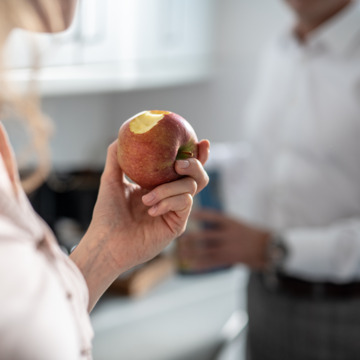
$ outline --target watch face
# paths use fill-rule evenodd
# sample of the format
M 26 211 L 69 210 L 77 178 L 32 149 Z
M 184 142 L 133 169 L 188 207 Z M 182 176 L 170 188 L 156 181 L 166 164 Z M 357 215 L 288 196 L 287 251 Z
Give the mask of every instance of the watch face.
M 269 254 L 270 262 L 271 262 L 273 266 L 277 267 L 281 266 L 284 262 L 288 252 L 286 247 L 282 239 L 278 237 L 276 237 L 271 241 L 270 245 Z

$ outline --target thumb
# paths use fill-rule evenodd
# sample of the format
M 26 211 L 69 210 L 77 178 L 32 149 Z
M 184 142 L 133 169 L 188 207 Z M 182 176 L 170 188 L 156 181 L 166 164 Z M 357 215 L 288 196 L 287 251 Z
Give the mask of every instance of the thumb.
M 122 169 L 121 169 L 117 159 L 117 150 L 118 140 L 116 140 L 108 146 L 106 161 L 103 173 L 103 176 L 110 179 L 117 181 L 123 182 L 124 176 Z

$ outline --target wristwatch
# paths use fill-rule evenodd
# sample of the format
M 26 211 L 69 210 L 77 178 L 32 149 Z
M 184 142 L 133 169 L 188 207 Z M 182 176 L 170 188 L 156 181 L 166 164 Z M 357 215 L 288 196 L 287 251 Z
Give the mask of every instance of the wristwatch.
M 283 266 L 288 255 L 288 249 L 282 236 L 278 234 L 273 234 L 270 239 L 268 243 L 267 250 L 267 265 L 263 274 L 263 278 L 266 286 L 269 290 L 274 290 L 278 289 L 279 285 L 278 273 L 282 271 Z
M 278 234 L 273 234 L 275 235 L 272 235 L 269 241 L 267 249 L 267 256 L 268 268 L 275 270 L 281 270 L 284 264 L 288 254 L 288 249 L 282 236 Z

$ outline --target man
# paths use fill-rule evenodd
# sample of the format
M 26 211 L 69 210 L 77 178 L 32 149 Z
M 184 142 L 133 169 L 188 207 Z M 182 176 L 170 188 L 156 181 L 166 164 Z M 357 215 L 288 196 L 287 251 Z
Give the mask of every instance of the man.
M 243 133 L 252 147 L 246 174 L 242 182 L 242 199 L 239 205 L 241 219 L 233 219 L 215 212 L 205 211 L 194 214 L 199 221 L 213 221 L 217 226 L 203 231 L 186 235 L 180 242 L 180 257 L 195 268 L 200 269 L 242 263 L 248 265 L 251 270 L 248 292 L 249 329 L 248 336 L 248 352 L 252 360 L 291 360 L 324 359 L 353 360 L 360 357 L 360 131 L 360 4 L 355 0 L 285 0 L 296 15 L 296 22 L 291 32 L 282 35 L 271 44 L 264 57 L 258 84 L 245 118 L 246 125 Z M 198 241 L 208 241 L 208 246 L 193 246 Z

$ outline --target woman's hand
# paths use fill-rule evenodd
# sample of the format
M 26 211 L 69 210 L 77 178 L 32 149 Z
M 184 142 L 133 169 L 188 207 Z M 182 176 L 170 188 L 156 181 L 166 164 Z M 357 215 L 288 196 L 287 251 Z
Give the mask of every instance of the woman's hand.
M 127 181 L 118 164 L 116 154 L 117 144 L 115 142 L 109 146 L 106 164 L 102 177 L 97 202 L 94 209 L 93 218 L 87 232 L 71 256 L 82 272 L 88 284 L 90 295 L 90 309 L 110 284 L 119 274 L 136 265 L 144 262 L 154 257 L 173 239 L 181 234 L 185 229 L 192 205 L 192 197 L 207 185 L 208 177 L 202 166 L 207 160 L 209 151 L 209 143 L 206 139 L 199 143 L 199 160 L 193 159 L 177 161 L 175 167 L 176 171 L 184 177 L 176 181 L 161 185 L 149 192 Z

